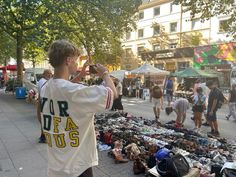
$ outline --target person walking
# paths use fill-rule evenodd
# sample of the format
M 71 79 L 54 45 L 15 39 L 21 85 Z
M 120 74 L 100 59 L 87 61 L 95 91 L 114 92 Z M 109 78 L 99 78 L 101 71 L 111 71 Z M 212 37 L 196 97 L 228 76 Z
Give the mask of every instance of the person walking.
M 39 94 L 42 87 L 52 76 L 52 73 L 50 69 L 45 69 L 43 73 L 42 78 L 39 80 L 38 85 L 38 94 Z M 43 133 L 41 122 L 41 117 L 40 108 L 41 107 L 37 106 L 37 116 L 39 123 L 40 121 L 41 130 L 41 134 L 39 138 L 39 143 L 46 143 L 46 139 L 44 134 Z
M 211 90 L 209 96 L 208 100 L 207 113 L 207 120 L 211 128 L 211 132 L 209 132 L 207 133 L 213 135 L 217 136 L 220 136 L 219 129 L 218 130 L 218 125 L 216 113 L 217 111 L 218 110 L 221 92 L 219 90 L 216 86 L 216 84 L 212 81 L 210 80 L 206 82 L 206 86 Z
M 171 78 L 169 76 L 168 79 L 167 79 L 165 87 L 166 93 L 167 98 L 168 106 L 170 106 L 170 104 L 173 98 L 173 89 L 174 85 L 173 87 L 173 82 Z
M 123 88 L 121 83 L 116 77 L 114 80 L 114 85 L 115 85 L 118 96 L 119 97 L 115 99 L 113 103 L 112 110 L 117 110 L 121 113 L 123 113 L 124 107 L 123 109 L 122 100 L 123 91 L 122 93 Z
M 136 94 L 136 98 L 140 98 L 140 93 L 141 83 L 140 78 L 137 78 L 135 84 Z
M 177 114 L 175 126 L 177 127 L 175 128 L 179 128 L 183 127 L 183 125 L 185 121 L 186 117 L 186 113 L 190 106 L 189 105 L 189 101 L 187 99 L 183 98 L 178 98 L 173 104 L 173 109 L 176 113 Z
M 103 79 L 105 85 L 94 85 L 89 87 L 81 84 L 71 82 L 69 79 L 70 75 L 76 73 L 78 65 L 79 51 L 76 46 L 65 40 L 57 40 L 52 43 L 48 51 L 49 63 L 54 67 L 54 77 L 47 81 L 47 83 L 41 88 L 40 95 L 41 116 L 43 131 L 47 140 L 48 148 L 48 177 L 93 177 L 92 166 L 98 165 L 98 155 L 96 145 L 96 139 L 94 123 L 94 114 L 111 108 L 113 101 L 113 99 L 117 97 L 116 89 L 109 75 L 107 68 L 100 64 L 96 64 L 94 67 L 99 77 Z M 88 67 L 84 65 L 83 67 Z
M 151 102 L 153 103 L 153 109 L 155 117 L 157 124 L 160 124 L 159 117 L 160 119 L 160 110 L 163 109 L 163 92 L 161 88 L 157 85 L 155 85 L 151 88 L 150 101 Z
M 226 118 L 228 121 L 230 117 L 233 116 L 235 123 L 236 121 L 236 84 L 232 84 L 232 88 L 231 88 L 228 100 L 229 100 L 228 107 L 229 105 L 229 113 L 226 117 Z
M 206 97 L 203 93 L 203 89 L 200 87 L 199 86 L 196 90 L 196 94 L 194 95 L 193 102 L 194 103 L 193 108 L 194 118 L 195 126 L 194 130 L 198 132 L 199 132 L 202 124 L 202 115 L 205 109 L 205 105 Z

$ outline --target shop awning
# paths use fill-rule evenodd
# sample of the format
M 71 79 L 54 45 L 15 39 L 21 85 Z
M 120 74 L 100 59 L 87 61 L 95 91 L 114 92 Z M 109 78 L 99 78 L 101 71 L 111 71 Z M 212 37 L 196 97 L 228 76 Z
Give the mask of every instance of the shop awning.
M 177 72 L 171 74 L 171 76 L 185 78 L 213 78 L 217 77 L 217 75 L 213 73 L 208 73 L 204 71 L 197 69 L 189 67 L 190 68 L 186 68 L 185 70 Z
M 0 66 L 0 70 L 5 70 L 16 71 L 17 70 L 17 66 L 15 65 L 9 65 L 5 66 Z

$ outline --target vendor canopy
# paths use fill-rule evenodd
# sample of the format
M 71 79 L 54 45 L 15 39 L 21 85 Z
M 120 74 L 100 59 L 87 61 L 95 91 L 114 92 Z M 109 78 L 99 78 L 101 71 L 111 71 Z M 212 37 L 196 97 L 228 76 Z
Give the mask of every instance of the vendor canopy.
M 17 70 L 17 66 L 15 65 L 9 65 L 5 66 L 0 66 L 0 70 L 5 70 L 16 71 Z
M 189 67 L 190 68 L 186 68 L 185 70 L 173 73 L 170 75 L 172 76 L 184 78 L 213 78 L 217 77 L 217 75 L 213 73 L 208 73 L 204 71 L 197 69 Z
M 155 67 L 149 64 L 145 63 L 145 64 L 136 69 L 130 71 L 131 74 L 155 74 L 164 75 L 168 75 L 169 73 L 168 71 L 162 70 Z
M 117 71 L 113 71 L 109 74 L 112 76 L 120 80 L 120 81 L 124 81 L 123 80 L 125 76 L 125 73 L 128 71 L 125 70 L 115 70 Z

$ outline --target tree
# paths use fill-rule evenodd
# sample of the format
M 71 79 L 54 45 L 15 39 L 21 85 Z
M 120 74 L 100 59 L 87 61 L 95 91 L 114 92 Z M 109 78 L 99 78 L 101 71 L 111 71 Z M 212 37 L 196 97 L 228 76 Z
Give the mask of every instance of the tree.
M 8 60 L 12 57 L 15 58 L 16 54 L 16 43 L 14 39 L 5 32 L 3 31 L 1 31 L 0 34 L 0 51 L 1 49 L 0 56 L 0 64 L 2 64 L 6 65 Z
M 196 15 L 200 15 L 200 19 L 205 20 L 207 20 L 214 16 L 223 15 L 227 15 L 230 17 L 227 21 L 227 23 L 225 23 L 223 28 L 228 32 L 233 35 L 234 39 L 236 36 L 236 4 L 235 0 L 213 0 L 215 1 L 207 0 L 175 0 L 175 4 L 180 4 L 184 7 L 184 11 L 191 11 L 191 15 L 193 19 Z
M 203 38 L 203 36 L 201 32 L 194 31 L 196 32 L 189 32 L 180 34 L 182 39 L 182 46 L 180 47 L 191 47 L 196 46 L 203 45 L 208 43 L 208 40 Z
M 23 71 L 22 65 L 23 51 L 25 44 L 32 41 L 37 35 L 35 33 L 39 33 L 41 32 L 38 27 L 43 24 L 45 20 L 49 17 L 52 11 L 49 10 L 48 7 L 53 7 L 48 0 L 10 0 L 12 1 L 6 0 L 0 0 L 0 29 L 4 31 L 16 41 L 16 47 L 17 71 L 17 77 L 21 85 L 23 79 L 22 75 Z
M 170 40 L 168 33 L 165 31 L 165 27 L 157 23 L 153 23 L 152 28 L 153 26 L 154 31 L 156 27 L 156 32 L 154 34 L 152 38 L 149 42 L 152 44 L 156 44 L 160 45 L 160 50 L 163 50 L 167 48 L 169 44 L 169 40 Z
M 66 26 L 69 33 L 65 34 L 68 37 L 73 41 L 78 44 L 82 44 L 86 51 L 88 55 L 96 53 L 99 55 L 102 53 L 110 53 L 113 46 L 111 43 L 113 39 L 113 41 L 119 41 L 125 32 L 131 31 L 135 24 L 135 18 L 134 14 L 138 11 L 138 7 L 141 3 L 141 0 L 101 0 L 85 0 L 81 1 L 70 1 L 70 3 L 62 4 L 59 2 L 54 4 L 61 13 L 56 17 L 60 23 L 61 26 Z

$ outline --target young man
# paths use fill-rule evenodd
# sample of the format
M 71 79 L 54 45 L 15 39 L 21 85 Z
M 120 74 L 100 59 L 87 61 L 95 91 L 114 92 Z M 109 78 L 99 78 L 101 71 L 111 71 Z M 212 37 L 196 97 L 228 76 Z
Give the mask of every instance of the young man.
M 170 104 L 173 98 L 173 82 L 171 78 L 169 76 L 168 79 L 166 82 L 165 88 L 166 92 L 167 99 L 168 105 L 169 107 L 170 105 Z
M 186 113 L 190 106 L 189 105 L 189 101 L 187 99 L 183 98 L 178 98 L 173 104 L 173 108 L 177 115 L 176 122 L 176 127 L 179 128 L 183 127 L 184 122 L 186 118 Z
M 206 86 L 211 90 L 209 96 L 208 100 L 207 113 L 207 117 L 208 123 L 209 123 L 211 128 L 211 132 L 208 132 L 213 135 L 217 136 L 221 135 L 219 133 L 217 119 L 216 114 L 218 107 L 219 106 L 217 106 L 219 102 L 220 92 L 219 90 L 216 86 L 213 81 L 209 80 L 211 81 L 207 81 Z
M 52 77 L 52 73 L 50 69 L 45 69 L 43 73 L 43 77 L 39 80 L 38 85 L 38 93 L 40 93 L 40 91 L 43 85 Z M 41 127 L 41 136 L 39 138 L 39 143 L 46 143 L 46 140 L 42 130 L 42 125 Z M 37 106 L 37 117 L 41 125 L 41 115 L 39 106 Z
M 59 40 L 54 42 L 50 47 L 48 54 L 50 64 L 54 67 L 54 77 L 47 82 L 41 89 L 40 95 L 41 101 L 41 117 L 44 135 L 45 134 L 48 146 L 48 177 L 93 177 L 92 166 L 98 165 L 98 155 L 96 147 L 96 140 L 94 122 L 94 114 L 111 108 L 113 99 L 117 97 L 116 89 L 110 77 L 106 68 L 100 64 L 96 64 L 95 68 L 98 74 L 98 76 L 104 80 L 104 85 L 88 87 L 80 84 L 69 81 L 70 75 L 76 73 L 78 65 L 79 52 L 77 47 L 64 40 Z M 87 61 L 83 67 L 83 72 L 88 65 Z M 80 79 L 73 78 L 74 82 Z M 81 77 L 81 73 L 80 75 L 76 77 Z
M 163 109 L 163 92 L 161 88 L 157 85 L 156 85 L 152 87 L 150 97 L 150 102 L 153 102 L 153 109 L 155 117 L 157 124 L 161 123 L 159 121 L 160 113 L 160 109 Z

